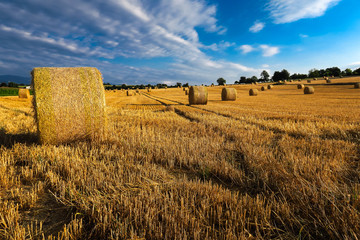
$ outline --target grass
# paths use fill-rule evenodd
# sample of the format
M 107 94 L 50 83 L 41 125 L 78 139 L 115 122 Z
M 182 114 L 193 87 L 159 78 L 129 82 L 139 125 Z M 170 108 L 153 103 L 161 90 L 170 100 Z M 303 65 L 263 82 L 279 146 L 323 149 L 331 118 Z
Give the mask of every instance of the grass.
M 255 86 L 236 86 L 238 97 L 236 101 L 221 102 L 221 87 L 208 88 L 209 100 L 207 105 L 188 106 L 188 98 L 181 89 L 159 89 L 148 93 L 143 89 L 139 95 L 127 97 L 125 91 L 106 91 L 107 111 L 109 115 L 109 134 L 106 138 L 55 146 L 36 144 L 36 131 L 30 102 L 14 97 L 0 97 L 0 239 L 41 239 L 45 238 L 72 239 L 185 239 L 356 239 L 360 237 L 360 166 L 360 107 L 359 90 L 350 85 L 326 85 L 324 80 L 318 80 L 309 85 L 317 84 L 315 95 L 304 95 L 302 90 L 297 88 L 298 82 L 277 85 L 270 91 L 260 92 L 256 98 L 248 96 L 249 89 Z M 333 82 L 360 81 L 360 78 L 342 78 Z M 167 105 L 172 105 L 176 111 L 165 111 Z
M 18 96 L 19 89 L 17 88 L 1 87 L 0 88 L 0 96 Z M 30 95 L 33 95 L 33 91 L 31 89 L 30 91 Z

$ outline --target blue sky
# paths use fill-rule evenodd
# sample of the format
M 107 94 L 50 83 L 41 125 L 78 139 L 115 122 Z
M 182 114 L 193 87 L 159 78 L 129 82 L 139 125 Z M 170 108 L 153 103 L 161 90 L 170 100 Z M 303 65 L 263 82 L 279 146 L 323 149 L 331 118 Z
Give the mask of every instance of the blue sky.
M 313 68 L 319 69 L 336 66 L 342 69 L 348 68 L 355 69 L 360 67 L 360 0 L 175 0 L 51 0 L 47 1 L 41 0 L 0 0 L 0 74 L 28 76 L 32 68 L 50 66 L 56 67 L 89 66 L 97 67 L 103 74 L 104 82 L 133 84 L 158 83 L 173 84 L 177 82 L 196 84 L 211 84 L 221 77 L 232 83 L 242 76 L 259 76 L 262 70 L 266 70 L 272 75 L 274 71 L 286 69 L 291 73 L 306 73 Z

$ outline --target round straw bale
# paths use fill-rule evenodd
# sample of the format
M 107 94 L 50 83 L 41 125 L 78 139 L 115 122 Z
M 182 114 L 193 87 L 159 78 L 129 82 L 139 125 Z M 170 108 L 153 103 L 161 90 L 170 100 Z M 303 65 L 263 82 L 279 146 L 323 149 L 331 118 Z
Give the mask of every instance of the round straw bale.
M 133 91 L 129 90 L 126 91 L 128 97 L 129 96 L 133 96 L 133 94 L 134 96 Z
M 307 83 L 311 83 L 311 80 L 307 80 Z
M 264 86 L 262 86 L 261 89 L 261 91 L 266 91 L 266 87 Z
M 45 67 L 43 68 L 34 68 L 32 72 L 32 83 L 34 87 L 34 99 L 33 103 L 34 107 L 37 126 L 39 139 L 41 143 L 58 144 L 71 142 L 76 140 L 89 139 L 96 139 L 105 133 L 107 120 L 105 109 L 105 97 L 102 76 L 98 69 L 91 67 L 59 68 L 50 67 L 50 68 Z
M 147 92 L 151 92 L 151 88 L 149 88 L 148 87 Z
M 326 79 L 326 83 L 331 83 L 331 80 L 330 79 Z
M 189 104 L 192 105 L 198 105 L 196 104 L 206 105 L 208 100 L 208 92 L 206 88 L 207 87 L 199 86 L 191 86 L 189 90 Z
M 303 89 L 304 88 L 304 84 L 298 84 L 297 87 L 299 89 Z
M 268 88 L 269 90 L 273 88 L 274 86 L 270 84 L 270 85 L 267 86 L 267 90 Z
M 354 88 L 359 89 L 360 87 L 360 82 L 354 84 Z
M 310 87 L 308 86 L 304 88 L 304 94 L 314 94 L 314 90 L 315 91 L 313 87 Z
M 258 94 L 258 90 L 256 89 L 250 89 L 249 92 L 249 96 L 257 96 Z
M 26 98 L 26 99 L 30 98 L 30 94 L 29 89 L 20 88 L 18 94 L 19 98 Z
M 314 81 L 318 80 L 316 79 L 318 78 L 313 78 Z
M 237 97 L 237 92 L 235 88 L 223 88 L 222 91 L 221 95 L 222 101 L 235 101 Z

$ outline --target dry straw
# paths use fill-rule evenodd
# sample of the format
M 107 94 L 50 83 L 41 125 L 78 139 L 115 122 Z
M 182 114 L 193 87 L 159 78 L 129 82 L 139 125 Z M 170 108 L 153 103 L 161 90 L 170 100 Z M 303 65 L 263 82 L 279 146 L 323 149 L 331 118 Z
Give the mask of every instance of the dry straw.
M 359 89 L 360 87 L 360 82 L 354 84 L 354 88 Z
M 262 86 L 261 89 L 261 91 L 266 91 L 266 87 L 264 86 Z
M 151 92 L 151 88 L 150 86 L 147 90 L 147 92 Z
M 235 88 L 223 88 L 222 91 L 221 95 L 222 101 L 235 101 L 237 97 L 237 92 Z
M 271 89 L 275 86 L 272 85 L 268 85 L 267 88 L 268 89 L 270 90 Z
M 185 90 L 185 95 L 188 95 L 189 93 L 188 89 Z
M 304 88 L 304 94 L 314 94 L 314 90 L 315 91 L 313 87 L 310 87 L 308 86 Z
M 258 90 L 256 89 L 250 89 L 249 92 L 249 96 L 257 96 L 258 94 Z
M 134 95 L 133 92 L 134 91 L 128 90 L 126 92 L 127 96 L 133 96 Z
M 326 83 L 331 83 L 331 80 L 327 78 L 326 81 Z
M 102 76 L 98 69 L 89 67 L 67 68 L 34 68 L 32 72 L 32 82 L 34 89 L 34 106 L 39 138 L 41 143 L 57 144 L 62 143 L 67 143 L 76 140 L 89 138 L 93 139 L 104 133 L 106 126 L 105 97 Z
M 311 83 L 311 80 L 307 80 L 307 83 Z
M 20 88 L 18 94 L 19 98 L 26 98 L 26 99 L 30 98 L 30 93 L 29 89 Z
M 303 89 L 304 88 L 304 84 L 298 84 L 297 87 L 299 89 Z
M 206 105 L 208 100 L 208 92 L 206 88 L 207 87 L 199 86 L 191 86 L 189 90 L 189 104 L 192 105 Z

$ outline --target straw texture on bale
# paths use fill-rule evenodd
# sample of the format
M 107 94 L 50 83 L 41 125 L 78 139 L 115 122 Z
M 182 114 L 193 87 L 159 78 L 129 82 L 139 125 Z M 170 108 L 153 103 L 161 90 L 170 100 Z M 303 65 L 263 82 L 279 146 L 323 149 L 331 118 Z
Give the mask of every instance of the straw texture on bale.
M 189 90 L 189 104 L 192 105 L 206 105 L 208 100 L 208 92 L 206 88 L 207 87 L 199 86 L 191 86 Z
M 312 87 L 305 87 L 304 90 L 304 94 L 314 94 L 314 88 Z
M 359 82 L 354 84 L 354 88 L 355 88 L 359 89 L 360 87 L 360 83 Z
M 151 92 L 151 88 L 149 88 L 148 87 L 147 92 Z
M 30 98 L 30 93 L 29 89 L 26 89 L 20 88 L 18 94 L 19 98 L 26 98 L 26 99 Z
M 235 101 L 237 97 L 237 92 L 235 88 L 223 88 L 222 91 L 221 95 L 222 101 Z
M 273 85 L 269 85 L 268 84 L 267 89 L 272 89 L 273 87 Z
M 70 142 L 75 140 L 84 139 L 93 139 L 105 133 L 106 125 L 105 97 L 102 76 L 99 70 L 91 67 L 63 68 L 43 67 L 45 68 L 34 68 L 32 72 L 32 84 L 34 88 L 34 107 L 39 139 L 41 143 L 57 144 Z
M 126 91 L 128 97 L 129 96 L 133 96 L 133 94 L 134 96 L 133 91 L 129 90 Z
M 258 90 L 256 89 L 250 89 L 249 91 L 249 95 L 252 96 L 257 96 L 258 94 Z
M 261 89 L 261 91 L 266 91 L 266 87 L 264 86 L 262 86 Z
M 298 84 L 297 87 L 299 89 L 303 89 L 304 88 L 304 84 Z
M 175 110 L 174 106 L 172 105 L 168 105 L 167 107 L 166 105 L 165 111 L 169 111 L 174 112 Z

